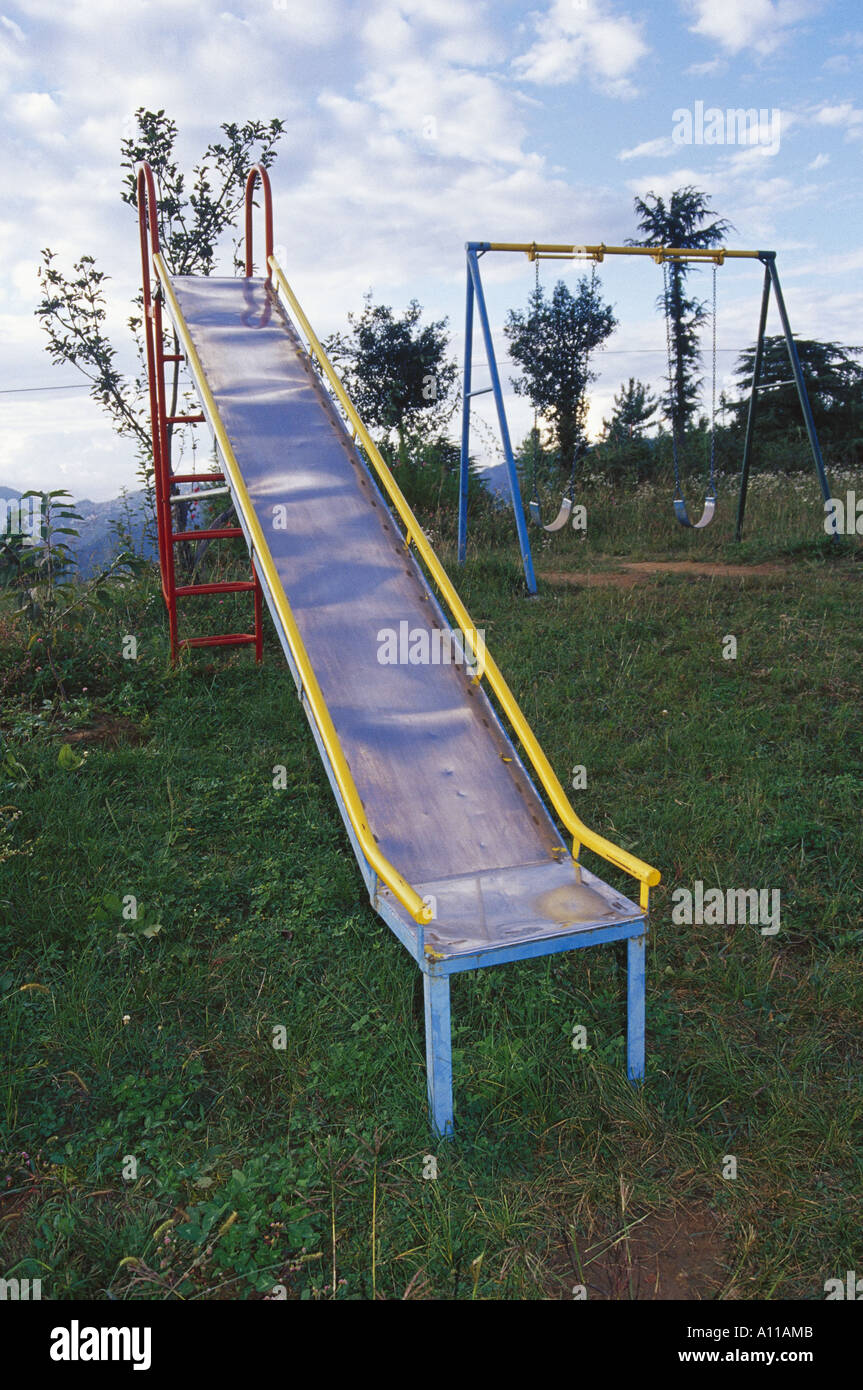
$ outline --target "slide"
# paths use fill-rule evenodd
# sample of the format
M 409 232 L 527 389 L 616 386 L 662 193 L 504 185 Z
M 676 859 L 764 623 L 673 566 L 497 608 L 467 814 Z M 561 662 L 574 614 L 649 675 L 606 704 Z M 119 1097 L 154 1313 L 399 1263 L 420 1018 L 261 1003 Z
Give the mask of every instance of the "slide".
M 160 299 L 175 328 L 213 436 L 260 585 L 298 688 L 373 904 L 422 968 L 425 982 L 429 1097 L 432 1125 L 440 1135 L 453 1130 L 448 977 L 457 971 L 621 939 L 629 940 L 628 1070 L 635 1081 L 643 1074 L 644 954 L 649 888 L 660 874 L 584 827 L 570 807 L 527 726 L 475 627 L 447 621 L 439 597 L 456 617 L 467 615 L 448 581 L 436 594 L 413 550 L 440 567 L 381 458 L 363 431 L 363 454 L 287 310 L 296 298 L 273 257 L 268 278 L 171 278 L 154 246 Z M 483 686 L 506 693 L 501 706 L 558 808 L 563 800 L 577 847 L 594 848 L 640 881 L 639 902 L 631 901 L 589 872 L 570 852 Z M 314 357 L 334 375 L 313 333 Z

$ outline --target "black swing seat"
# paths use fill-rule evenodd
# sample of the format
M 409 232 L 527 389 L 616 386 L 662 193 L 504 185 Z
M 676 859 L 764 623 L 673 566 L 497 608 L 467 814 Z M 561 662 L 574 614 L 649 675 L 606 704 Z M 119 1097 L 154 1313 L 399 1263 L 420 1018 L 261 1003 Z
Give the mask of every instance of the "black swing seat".
M 564 497 L 556 517 L 550 524 L 542 524 L 539 500 L 534 499 L 529 502 L 529 510 L 532 520 L 545 531 L 551 533 L 559 531 L 565 527 L 569 519 L 573 505 L 571 497 Z
M 575 471 L 577 465 L 589 451 L 588 447 L 583 443 L 576 448 L 573 457 L 571 475 L 567 493 L 563 497 L 557 515 L 551 523 L 543 524 L 542 520 L 540 502 L 537 494 L 528 503 L 529 514 L 533 522 L 547 533 L 554 533 L 563 529 L 569 521 L 574 505 L 573 493 L 575 489 Z M 534 490 L 536 494 L 535 465 L 534 460 Z
M 681 495 L 677 495 L 673 500 L 673 504 L 676 517 L 680 524 L 691 529 L 702 529 L 711 523 L 714 517 L 717 501 L 716 492 L 706 495 L 703 512 L 699 520 L 694 522 L 689 517 L 685 501 Z

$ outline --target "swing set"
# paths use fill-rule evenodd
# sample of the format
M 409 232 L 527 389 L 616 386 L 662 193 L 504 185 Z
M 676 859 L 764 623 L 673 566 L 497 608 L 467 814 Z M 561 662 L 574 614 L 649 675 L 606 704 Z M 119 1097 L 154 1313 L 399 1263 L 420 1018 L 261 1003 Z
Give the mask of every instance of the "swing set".
M 527 591 L 536 594 L 537 588 L 529 537 L 480 270 L 480 259 L 489 252 L 525 254 L 535 265 L 538 291 L 540 260 L 591 261 L 593 285 L 597 266 L 608 256 L 648 257 L 663 269 L 668 383 L 673 398 L 674 359 L 671 326 L 669 266 L 701 262 L 712 266 L 712 364 L 708 478 L 702 512 L 697 522 L 690 518 L 682 488 L 683 443 L 676 412 L 672 412 L 672 450 L 675 484 L 673 510 L 680 525 L 703 530 L 714 518 L 717 502 L 715 465 L 716 427 L 716 372 L 717 270 L 730 260 L 758 260 L 764 267 L 763 288 L 744 439 L 735 532 L 737 542 L 742 538 L 758 394 L 792 382 L 796 387 L 807 436 L 825 505 L 831 501 L 831 493 L 799 357 L 794 341 L 776 265 L 776 251 L 623 246 L 472 242 L 466 244 L 467 270 L 458 535 L 458 563 L 466 559 L 471 415 L 471 400 L 478 395 L 493 393 Z M 543 524 L 537 476 L 538 421 L 535 409 L 532 442 L 532 495 L 527 509 L 533 523 L 549 534 L 564 529 L 572 512 L 578 463 L 586 446 L 575 450 L 568 484 L 555 519 Z M 765 335 L 771 291 L 775 299 L 788 354 L 791 377 L 782 382 L 760 384 Z M 491 382 L 489 387 L 472 389 L 474 314 L 479 320 Z

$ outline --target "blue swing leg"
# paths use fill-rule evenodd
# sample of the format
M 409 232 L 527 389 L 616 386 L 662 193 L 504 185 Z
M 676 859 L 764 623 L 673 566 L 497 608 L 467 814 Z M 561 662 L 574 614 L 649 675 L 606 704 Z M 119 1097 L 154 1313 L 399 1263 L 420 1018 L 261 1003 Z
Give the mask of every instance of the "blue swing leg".
M 633 1083 L 643 1081 L 645 1072 L 645 955 L 646 935 L 628 938 L 627 945 L 627 1076 Z
M 423 972 L 425 1011 L 427 1082 L 430 1123 L 436 1135 L 443 1138 L 452 1137 L 453 1127 L 452 1059 L 451 1046 L 450 985 L 448 976 L 433 975 Z

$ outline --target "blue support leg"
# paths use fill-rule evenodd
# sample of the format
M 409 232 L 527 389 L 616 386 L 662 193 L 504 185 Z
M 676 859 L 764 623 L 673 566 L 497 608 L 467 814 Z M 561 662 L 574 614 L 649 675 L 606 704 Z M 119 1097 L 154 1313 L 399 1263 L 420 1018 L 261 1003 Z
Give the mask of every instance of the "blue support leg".
M 423 973 L 424 988 L 428 1097 L 430 1121 L 436 1135 L 443 1138 L 451 1137 L 453 1132 L 453 1117 L 450 988 L 449 977 Z
M 627 945 L 627 1075 L 632 1082 L 643 1081 L 645 1072 L 645 957 L 646 935 L 628 938 Z
M 459 495 L 458 531 L 458 564 L 464 564 L 466 557 L 468 506 L 470 429 L 470 413 L 472 386 L 472 346 L 474 291 L 472 277 L 468 268 L 466 297 L 464 364 Z
M 510 492 L 527 589 L 530 594 L 538 592 L 515 460 L 504 405 L 501 382 L 495 354 L 491 330 L 477 258 L 477 243 L 469 243 L 467 253 L 468 272 L 473 284 L 477 313 L 482 331 L 498 419 L 503 451 L 509 479 Z

